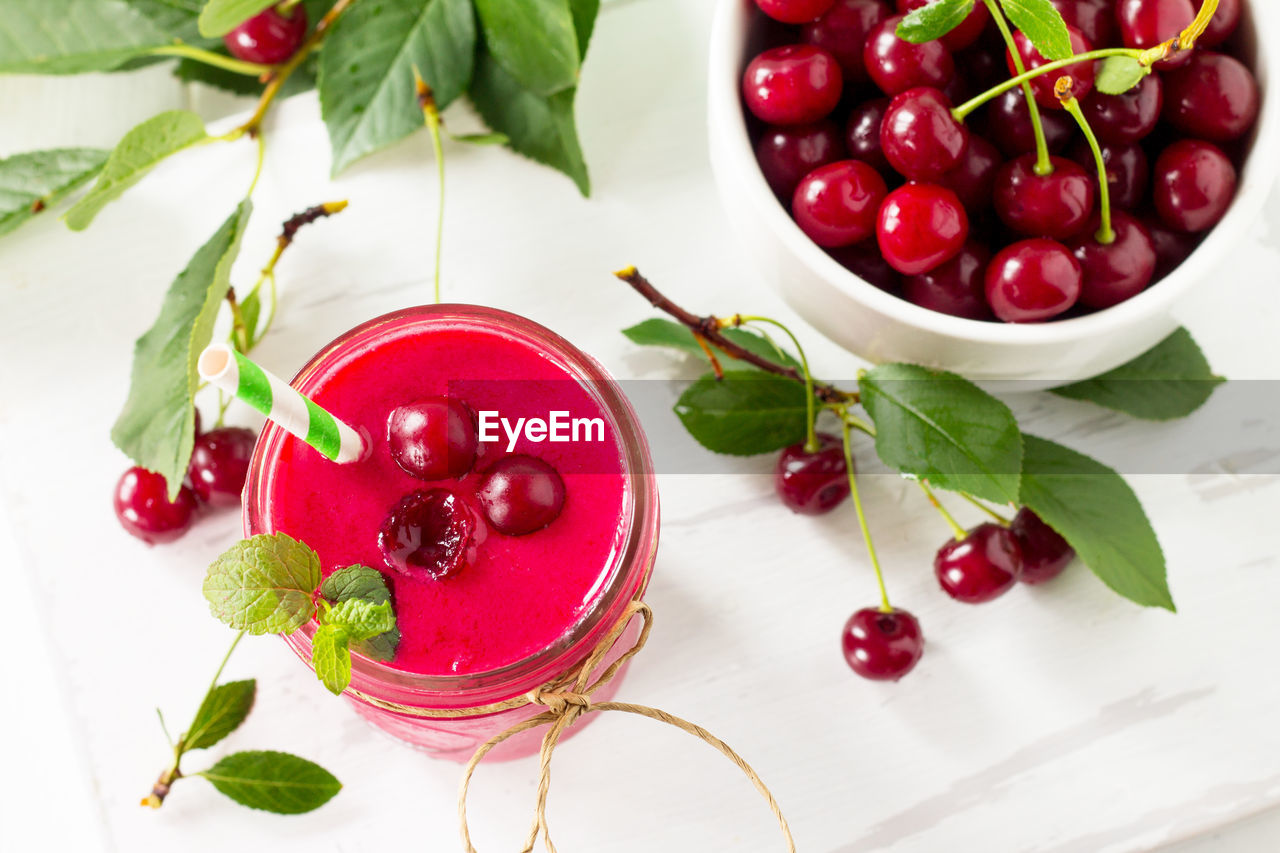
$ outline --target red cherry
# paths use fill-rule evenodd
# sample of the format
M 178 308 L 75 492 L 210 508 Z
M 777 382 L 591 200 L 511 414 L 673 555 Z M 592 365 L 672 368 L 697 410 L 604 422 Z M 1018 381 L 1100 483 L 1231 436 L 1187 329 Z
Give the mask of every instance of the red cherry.
M 744 97 L 749 110 L 758 118 L 768 123 L 780 125 L 806 124 L 816 122 L 828 116 L 838 104 L 842 89 L 842 78 L 835 59 L 829 52 L 807 45 L 792 45 L 767 50 L 757 56 L 748 64 L 743 80 Z
M 182 536 L 191 526 L 197 507 L 197 497 L 188 487 L 182 486 L 176 500 L 169 501 L 167 483 L 161 475 L 136 466 L 129 469 L 122 475 L 115 488 L 113 504 L 117 519 L 126 531 L 149 545 L 170 542 Z
M 757 6 L 768 16 L 783 23 L 794 24 L 805 23 L 817 19 L 831 8 L 833 0 L 756 0 Z
M 272 7 L 243 22 L 224 37 L 224 42 L 229 52 L 234 56 L 245 61 L 268 65 L 273 65 L 285 62 L 295 54 L 306 37 L 308 21 L 305 8 L 300 3 L 282 14 L 277 7 Z
M 1101 224 L 1100 216 L 1095 215 L 1084 232 L 1068 245 L 1082 268 L 1082 284 L 1079 303 L 1090 308 L 1104 309 L 1126 301 L 1144 290 L 1151 283 L 1156 267 L 1156 252 L 1150 236 L 1144 226 L 1135 218 L 1121 211 L 1114 211 L 1112 218 L 1115 240 L 1107 245 L 1097 241 L 1096 234 Z
M 1114 144 L 1127 144 L 1139 141 L 1149 135 L 1156 127 L 1159 121 L 1163 104 L 1164 87 L 1159 74 L 1149 74 L 1134 88 L 1120 95 L 1111 95 L 1096 91 L 1087 99 L 1082 102 L 1082 109 L 1097 137 L 1103 142 Z
M 915 275 L 927 272 L 956 256 L 964 245 L 969 233 L 969 222 L 965 209 L 954 192 L 944 187 L 931 184 L 910 183 L 888 194 L 880 208 L 877 229 L 878 244 L 885 259 L 895 270 L 905 275 Z
M 1123 42 L 1127 47 L 1141 49 L 1151 48 L 1178 36 L 1195 19 L 1195 9 L 1190 0 L 1118 0 L 1116 7 L 1116 16 Z M 1189 54 L 1178 54 L 1156 65 L 1162 70 L 1181 64 Z
M 765 179 L 778 197 L 789 201 L 799 181 L 808 173 L 821 166 L 834 162 L 843 156 L 841 141 L 835 124 L 829 121 L 813 124 L 766 128 L 756 145 L 756 157 Z
M 992 141 L 1010 158 L 1033 152 L 1036 148 L 1032 122 L 1022 89 L 1013 89 L 996 98 L 988 107 L 984 121 L 985 136 Z M 1041 118 L 1048 149 L 1052 152 L 1058 152 L 1065 148 L 1074 135 L 1076 124 L 1065 112 L 1042 112 Z
M 991 208 L 996 179 L 1004 160 L 998 149 L 983 137 L 970 135 L 964 155 L 959 164 L 940 178 L 937 183 L 954 191 L 970 213 L 979 213 Z
M 835 4 L 819 19 L 808 24 L 801 31 L 801 38 L 806 43 L 829 51 L 839 63 L 846 85 L 863 84 L 869 80 L 863 58 L 864 45 L 870 32 L 891 15 L 891 8 L 881 0 L 836 0 Z
M 471 468 L 477 455 L 478 439 L 474 417 L 466 404 L 458 400 L 441 397 L 430 397 L 396 408 L 387 418 L 387 439 L 391 456 L 400 468 L 415 478 L 428 481 L 463 477 Z
M 1205 48 L 1211 48 L 1219 46 L 1234 34 L 1240 22 L 1242 9 L 1240 0 L 1220 0 L 1217 8 L 1209 23 L 1207 28 L 1198 41 L 1197 46 Z M 1203 0 L 1197 5 L 1197 9 L 1203 5 Z
M 887 292 L 896 293 L 901 289 L 901 278 L 883 257 L 875 241 L 867 240 L 860 244 L 829 250 L 831 257 L 859 278 Z
M 195 440 L 188 470 L 188 477 L 193 491 L 202 502 L 218 507 L 239 505 L 252 454 L 257 437 L 252 430 L 240 428 L 218 428 L 198 436 Z
M 1153 197 L 1156 210 L 1160 217 L 1169 227 L 1186 232 L 1201 232 L 1212 228 L 1224 216 L 1234 197 L 1237 185 L 1237 173 L 1229 158 L 1214 144 L 1197 140 L 1181 140 L 1166 148 L 1157 159 L 1153 174 Z
M 890 103 L 888 98 L 877 98 L 865 102 L 855 107 L 850 115 L 846 126 L 845 143 L 850 157 L 863 161 L 885 174 L 892 169 L 884 153 L 881 142 L 881 129 L 885 113 Z
M 941 38 L 942 43 L 952 51 L 958 51 L 968 48 L 978 40 L 991 20 L 990 13 L 985 4 L 979 0 L 963 21 Z M 897 11 L 905 15 L 910 12 L 936 1 L 937 0 L 897 0 Z
M 850 487 L 842 440 L 838 436 L 819 433 L 819 450 L 810 453 L 803 442 L 784 449 L 777 462 L 774 475 L 775 489 L 782 502 L 795 513 L 807 515 L 820 515 L 830 512 L 850 495 Z
M 1082 269 L 1072 253 L 1062 244 L 1048 239 L 1038 238 L 1012 244 L 999 252 L 988 266 L 985 277 L 985 286 L 987 301 L 998 318 L 1007 322 L 1028 323 L 1051 319 L 1070 309 L 1078 300 L 1082 286 Z
M 1075 552 L 1063 538 L 1028 508 L 1023 506 L 1015 516 L 1010 526 L 1010 531 L 1018 544 L 1022 559 L 1022 572 L 1019 579 L 1025 584 L 1036 585 L 1049 581 L 1061 574 L 1074 558 Z
M 1094 204 L 1094 188 L 1087 173 L 1075 162 L 1056 156 L 1051 158 L 1053 172 L 1045 177 L 1035 173 L 1036 157 L 1029 153 L 1005 164 L 997 175 L 993 199 L 997 214 L 1008 227 L 1021 234 L 1063 239 L 1077 234 L 1087 221 Z
M 1113 0 L 1050 0 L 1068 25 L 1079 30 L 1090 43 L 1098 48 L 1112 46 L 1117 36 Z
M 378 543 L 388 567 L 409 577 L 425 577 L 439 581 L 462 570 L 474 559 L 476 520 L 461 498 L 448 489 L 413 492 L 402 500 L 388 516 L 378 534 Z
M 1165 96 L 1163 116 L 1166 121 L 1188 135 L 1216 142 L 1225 142 L 1239 139 L 1253 127 L 1259 113 L 1260 97 L 1257 83 L 1251 72 L 1239 61 L 1227 55 L 1196 50 L 1184 65 L 1165 73 Z
M 1096 73 L 1094 61 L 1084 61 L 1034 78 L 1030 81 L 1038 104 L 1047 109 L 1063 109 L 1055 93 L 1056 84 L 1059 79 L 1069 76 L 1073 82 L 1070 92 L 1081 101 L 1092 92 Z M 1047 65 L 1051 61 L 1043 57 L 1030 40 L 1020 30 L 1014 33 L 1014 42 L 1028 72 Z M 1079 30 L 1068 26 L 1073 54 L 1081 54 L 1092 50 L 1092 46 Z M 1012 53 L 1007 51 L 1007 65 L 1011 74 L 1017 74 Z
M 1199 244 L 1200 240 L 1198 236 L 1170 229 L 1155 216 L 1147 216 L 1141 221 L 1152 240 L 1156 256 L 1156 268 L 1152 280 L 1153 284 L 1162 280 L 1179 267 L 1190 255 Z
M 878 210 L 887 193 L 887 187 L 883 178 L 873 167 L 856 160 L 842 160 L 817 169 L 802 179 L 793 196 L 792 213 L 799 227 L 818 245 L 831 248 L 852 245 L 874 234 Z
M 994 316 L 986 300 L 984 274 L 991 255 L 986 246 L 974 240 L 968 240 L 957 256 L 926 273 L 906 277 L 903 281 L 903 296 L 915 305 L 945 314 L 976 320 L 993 320 Z
M 477 498 L 489 522 L 501 533 L 514 536 L 525 535 L 545 528 L 561 514 L 565 500 L 565 484 L 556 469 L 544 460 L 524 455 L 512 455 L 498 460 L 486 471 L 478 489 Z
M 985 603 L 1001 596 L 1014 586 L 1022 570 L 1022 559 L 1018 543 L 1011 532 L 999 524 L 987 523 L 970 530 L 963 539 L 950 541 L 937 552 L 934 563 L 936 577 L 945 592 L 955 600 L 970 604 Z
M 945 95 L 936 88 L 920 87 L 895 95 L 886 111 L 881 128 L 881 143 L 884 154 L 893 168 L 910 180 L 925 181 L 936 180 L 960 164 L 968 143 L 969 133 L 965 126 L 956 120 L 951 113 L 952 105 Z
M 862 678 L 879 681 L 897 681 L 913 669 L 923 655 L 924 639 L 918 621 L 910 612 L 896 608 L 888 612 L 875 608 L 867 608 L 855 612 L 847 622 L 842 633 L 842 649 L 849 667 Z
M 925 86 L 944 89 L 955 74 L 954 60 L 949 49 L 939 41 L 934 40 L 920 44 L 913 44 L 897 37 L 896 29 L 904 16 L 895 14 L 874 28 L 868 37 L 864 49 L 864 64 L 871 79 L 886 94 L 892 96 L 916 87 Z
M 1141 206 L 1145 199 L 1150 179 L 1150 165 L 1144 149 L 1139 144 L 1101 144 L 1100 149 L 1102 153 L 1113 207 L 1132 210 Z M 1096 160 L 1086 141 L 1081 139 L 1072 148 L 1069 155 L 1089 176 L 1092 185 L 1097 188 Z

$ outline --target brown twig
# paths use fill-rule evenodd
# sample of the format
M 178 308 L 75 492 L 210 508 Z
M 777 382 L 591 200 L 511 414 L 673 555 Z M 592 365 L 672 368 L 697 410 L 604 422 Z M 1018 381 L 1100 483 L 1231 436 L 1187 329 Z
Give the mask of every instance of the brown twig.
M 722 321 L 713 315 L 698 316 L 676 304 L 663 294 L 632 266 L 614 273 L 618 278 L 628 284 L 655 307 L 689 328 L 700 341 L 711 344 L 732 358 L 746 362 L 765 371 L 804 384 L 805 378 L 799 370 L 767 359 L 733 342 L 722 334 Z M 857 400 L 857 393 L 844 391 L 830 384 L 815 382 L 814 389 L 815 396 L 824 402 L 841 404 Z

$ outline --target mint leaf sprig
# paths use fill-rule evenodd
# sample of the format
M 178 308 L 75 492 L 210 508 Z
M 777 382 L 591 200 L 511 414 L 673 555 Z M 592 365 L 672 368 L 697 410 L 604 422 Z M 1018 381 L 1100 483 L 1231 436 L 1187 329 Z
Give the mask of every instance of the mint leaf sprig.
M 982 502 L 1030 508 L 1063 537 L 1107 587 L 1137 604 L 1174 610 L 1163 552 L 1138 498 L 1117 472 L 1086 456 L 1022 432 L 1007 405 L 958 375 L 909 364 L 884 364 L 860 373 L 857 389 L 849 390 L 800 374 L 791 355 L 775 360 L 764 354 L 772 344 L 761 335 L 748 347 L 725 333 L 751 334 L 734 326 L 741 317 L 698 316 L 673 303 L 632 267 L 616 275 L 675 321 L 650 319 L 623 332 L 634 342 L 706 355 L 712 368 L 681 394 L 674 411 L 693 437 L 713 452 L 744 456 L 774 452 L 806 440 L 812 428 L 811 405 L 841 421 L 852 482 L 851 432 L 870 436 L 883 463 L 922 484 L 932 504 L 938 505 L 929 485 L 957 493 L 1006 526 L 1009 520 Z M 1189 415 L 1205 402 L 1217 382 L 1187 333 L 1181 330 L 1152 353 L 1096 382 L 1072 386 L 1063 394 L 1145 417 L 1164 419 Z M 750 364 L 754 369 L 725 370 L 716 353 Z M 1141 392 L 1141 400 L 1126 404 L 1118 390 L 1128 387 Z M 886 609 L 888 599 L 868 535 L 868 545 Z
M 399 640 L 390 592 L 379 571 L 358 565 L 340 569 L 322 582 L 319 556 L 309 546 L 283 533 L 255 535 L 235 544 L 211 563 L 202 588 L 214 616 L 237 631 L 254 635 L 293 633 L 314 617 L 319 625 L 312 639 L 312 663 L 318 678 L 334 695 L 341 694 L 351 682 L 351 646 L 376 659 L 389 660 Z
M 184 774 L 181 765 L 186 753 L 215 746 L 242 725 L 252 709 L 256 696 L 256 679 L 218 683 L 224 668 L 245 632 L 240 632 L 236 637 L 223 659 L 188 729 L 176 741 L 169 739 L 174 758 L 168 768 L 160 774 L 150 793 L 141 800 L 141 805 L 155 809 L 161 808 L 176 781 L 197 776 L 205 778 L 218 790 L 237 802 L 248 807 L 281 814 L 296 814 L 320 808 L 341 790 L 341 783 L 327 770 L 304 758 L 278 751 L 244 751 L 227 755 L 206 770 Z M 161 725 L 168 737 L 162 713 L 157 709 Z

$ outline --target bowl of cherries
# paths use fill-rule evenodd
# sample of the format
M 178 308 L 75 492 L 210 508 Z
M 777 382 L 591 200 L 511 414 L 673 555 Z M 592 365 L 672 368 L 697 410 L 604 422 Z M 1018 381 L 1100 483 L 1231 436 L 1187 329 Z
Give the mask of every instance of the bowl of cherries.
M 1032 3 L 997 0 L 721 0 L 713 27 L 709 84 L 710 155 L 727 214 L 762 273 L 797 311 L 828 337 L 870 362 L 902 361 L 944 368 L 977 380 L 1019 379 L 1039 388 L 1077 381 L 1109 370 L 1148 350 L 1176 328 L 1175 306 L 1194 284 L 1222 275 L 1225 253 L 1259 215 L 1280 166 L 1280 90 L 1269 82 L 1268 43 L 1259 37 L 1280 13 L 1261 0 L 1048 0 Z

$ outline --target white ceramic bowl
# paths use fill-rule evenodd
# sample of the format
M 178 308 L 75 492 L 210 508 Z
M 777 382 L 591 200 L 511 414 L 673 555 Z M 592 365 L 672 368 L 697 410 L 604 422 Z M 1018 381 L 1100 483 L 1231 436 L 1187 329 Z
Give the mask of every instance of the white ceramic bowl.
M 1239 192 L 1226 216 L 1183 265 L 1161 282 L 1121 305 L 1084 317 L 1033 325 L 990 323 L 958 318 L 917 307 L 862 280 L 831 258 L 801 231 L 773 195 L 757 165 L 748 135 L 740 91 L 742 73 L 747 60 L 749 26 L 754 16 L 754 0 L 719 0 L 711 37 L 708 116 L 711 162 L 727 215 L 763 277 L 813 326 L 846 349 L 874 363 L 902 361 L 948 369 L 975 380 L 1024 380 L 1024 388 L 1044 388 L 1092 377 L 1126 362 L 1156 344 L 1176 328 L 1173 307 L 1195 284 L 1215 277 L 1224 254 L 1258 217 L 1280 166 L 1280 88 L 1272 80 L 1275 49 L 1254 38 L 1257 32 L 1274 32 L 1280 16 L 1275 0 L 1249 0 L 1242 25 L 1248 57 L 1263 90 L 1262 111 L 1253 135 L 1253 152 L 1241 172 Z

